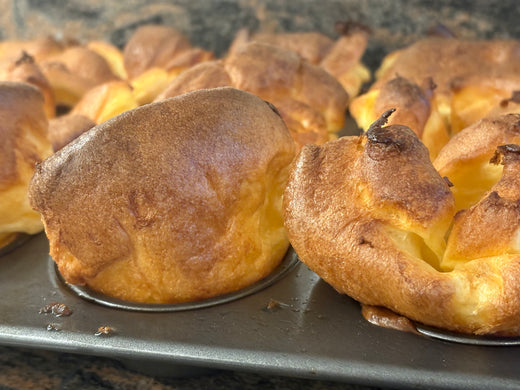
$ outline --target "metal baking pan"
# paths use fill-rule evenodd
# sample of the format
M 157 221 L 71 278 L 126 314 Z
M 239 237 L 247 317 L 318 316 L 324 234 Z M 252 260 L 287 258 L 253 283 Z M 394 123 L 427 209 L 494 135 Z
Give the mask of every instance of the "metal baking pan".
M 0 345 L 27 347 L 115 358 L 135 368 L 151 369 L 164 375 L 184 375 L 206 369 L 228 369 L 297 377 L 342 381 L 347 383 L 406 389 L 520 389 L 520 348 L 516 346 L 485 346 L 457 343 L 374 326 L 362 319 L 358 303 L 336 292 L 303 264 L 287 267 L 279 278 L 266 287 L 234 300 L 204 307 L 171 312 L 144 312 L 108 307 L 80 297 L 58 278 L 48 254 L 48 241 L 42 233 L 0 258 Z M 69 316 L 57 317 L 51 313 L 40 313 L 41 309 L 52 302 L 59 302 L 73 311 Z M 101 326 L 111 327 L 112 333 L 95 336 Z

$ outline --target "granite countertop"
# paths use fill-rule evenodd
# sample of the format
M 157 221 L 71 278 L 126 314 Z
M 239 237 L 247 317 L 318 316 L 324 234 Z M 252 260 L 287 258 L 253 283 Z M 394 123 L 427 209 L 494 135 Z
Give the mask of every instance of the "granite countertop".
M 520 38 L 520 26 L 517 22 L 519 16 L 517 4 L 512 1 L 482 0 L 462 1 L 438 0 L 434 3 L 423 0 L 329 0 L 325 1 L 301 0 L 222 0 L 216 1 L 194 0 L 129 0 L 125 1 L 105 0 L 80 0 L 58 1 L 34 0 L 0 0 L 0 39 L 28 39 L 49 35 L 59 38 L 69 38 L 85 42 L 90 40 L 103 39 L 122 47 L 139 25 L 152 23 L 169 25 L 184 33 L 193 44 L 214 52 L 218 56 L 225 54 L 237 31 L 244 26 L 252 31 L 276 32 L 285 31 L 319 31 L 333 38 L 338 37 L 333 27 L 337 20 L 351 20 L 363 23 L 371 28 L 372 32 L 366 53 L 363 60 L 372 70 L 376 69 L 384 55 L 391 51 L 409 44 L 427 35 L 430 28 L 441 22 L 459 38 Z
M 298 390 L 377 390 L 377 388 L 326 381 L 300 379 L 231 371 L 213 371 L 197 376 L 179 378 L 153 376 L 137 372 L 127 368 L 120 362 L 110 359 L 40 350 L 0 347 L 0 390 L 52 390 L 56 389 L 65 390 L 92 390 L 96 389 L 127 390 L 137 389 L 164 390 L 204 389 L 221 390 L 229 390 L 236 389 L 244 390 L 263 389 Z

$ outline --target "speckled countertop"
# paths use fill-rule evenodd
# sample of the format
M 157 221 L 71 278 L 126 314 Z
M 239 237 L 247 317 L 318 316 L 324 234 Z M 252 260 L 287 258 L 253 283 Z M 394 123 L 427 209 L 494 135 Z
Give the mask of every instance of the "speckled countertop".
M 4 347 L 0 347 L 0 390 L 12 389 L 21 390 L 75 390 L 79 389 L 86 390 L 102 389 L 119 390 L 130 390 L 134 389 L 145 390 L 186 390 L 190 389 L 237 390 L 270 389 L 287 390 L 376 390 L 377 388 L 331 382 L 290 378 L 229 371 L 214 371 L 195 376 L 182 378 L 168 377 L 156 377 L 136 372 L 127 368 L 121 363 L 115 360 L 65 353 Z
M 320 31 L 328 36 L 335 37 L 334 24 L 337 20 L 356 20 L 371 27 L 372 34 L 364 60 L 372 69 L 376 68 L 383 55 L 390 51 L 411 43 L 427 34 L 428 29 L 441 22 L 457 36 L 463 38 L 520 37 L 519 10 L 515 1 L 461 0 L 457 1 L 443 0 L 392 0 L 225 0 L 212 1 L 200 0 L 129 0 L 125 1 L 109 0 L 70 0 L 66 1 L 48 0 L 0 0 L 0 39 L 27 39 L 45 35 L 83 40 L 104 39 L 122 47 L 138 25 L 153 23 L 170 25 L 186 34 L 193 44 L 221 55 L 226 52 L 237 31 L 244 26 L 253 31 Z
M 193 43 L 220 55 L 224 53 L 239 28 L 248 27 L 254 31 L 308 31 L 317 30 L 334 37 L 333 25 L 336 20 L 357 20 L 370 26 L 373 32 L 364 60 L 372 70 L 376 68 L 384 54 L 394 49 L 404 46 L 425 35 L 429 27 L 441 21 L 459 37 L 470 38 L 483 37 L 520 38 L 519 9 L 516 2 L 476 0 L 452 1 L 398 0 L 394 1 L 376 0 L 226 0 L 216 1 L 194 0 L 161 1 L 133 0 L 124 1 L 104 0 L 43 1 L 39 0 L 0 0 L 0 39 L 26 39 L 44 35 L 75 38 L 80 40 L 105 39 L 121 47 L 138 25 L 146 23 L 159 23 L 173 26 L 185 33 Z M 119 361 L 102 358 L 41 350 L 0 347 L 0 389 L 195 389 L 350 389 L 367 390 L 372 388 L 348 384 L 225 371 L 216 371 L 200 376 L 180 378 L 150 376 L 127 368 Z

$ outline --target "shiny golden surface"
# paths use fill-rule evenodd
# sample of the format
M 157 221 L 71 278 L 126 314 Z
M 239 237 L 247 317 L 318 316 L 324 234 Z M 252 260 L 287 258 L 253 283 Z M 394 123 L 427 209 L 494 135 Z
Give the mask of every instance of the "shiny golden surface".
M 248 93 L 229 88 L 193 92 L 131 110 L 96 127 L 66 146 L 39 166 L 31 185 L 31 203 L 42 215 L 52 255 L 65 279 L 71 283 L 80 283 L 111 296 L 139 302 L 177 302 L 202 299 L 239 289 L 269 274 L 280 262 L 288 246 L 288 241 L 281 217 L 281 197 L 295 149 L 294 143 L 282 120 L 269 104 Z

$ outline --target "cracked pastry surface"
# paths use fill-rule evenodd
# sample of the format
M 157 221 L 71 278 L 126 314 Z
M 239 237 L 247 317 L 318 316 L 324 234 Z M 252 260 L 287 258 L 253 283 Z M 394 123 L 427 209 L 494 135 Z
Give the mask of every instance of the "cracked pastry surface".
M 305 146 L 293 164 L 287 188 L 284 195 L 284 218 L 291 242 L 300 259 L 336 289 L 365 304 L 386 307 L 413 320 L 429 325 L 465 333 L 509 335 L 520 335 L 520 284 L 517 279 L 520 268 L 520 254 L 518 244 L 520 224 L 518 183 L 520 147 L 516 145 L 499 146 L 490 164 L 503 164 L 503 171 L 496 181 L 464 211 L 457 213 L 455 196 L 450 189 L 451 183 L 438 173 L 429 160 L 428 151 L 408 127 L 397 125 L 384 126 L 386 119 L 382 118 L 360 137 L 345 137 L 321 146 Z M 508 121 L 518 120 L 518 115 Z

